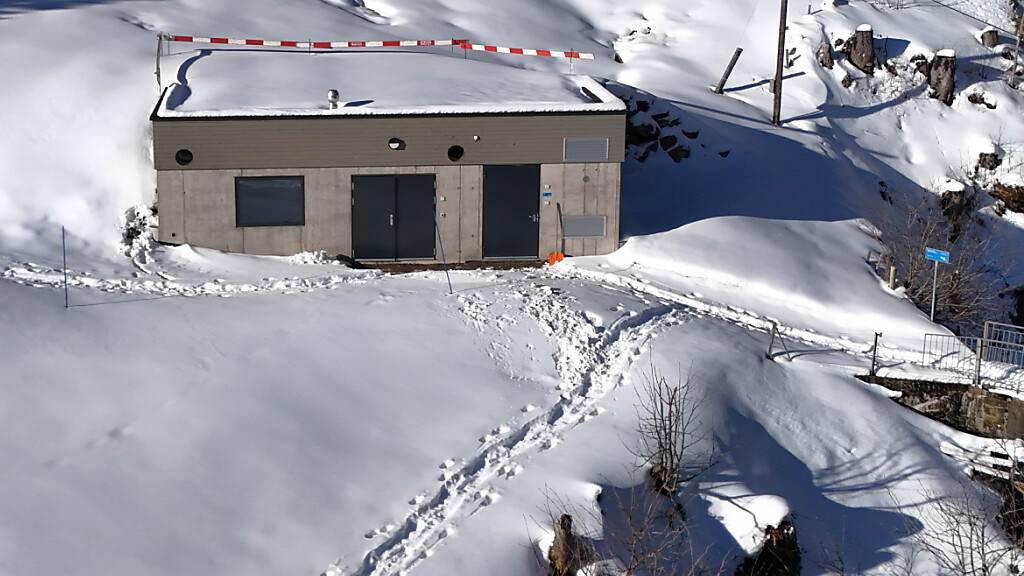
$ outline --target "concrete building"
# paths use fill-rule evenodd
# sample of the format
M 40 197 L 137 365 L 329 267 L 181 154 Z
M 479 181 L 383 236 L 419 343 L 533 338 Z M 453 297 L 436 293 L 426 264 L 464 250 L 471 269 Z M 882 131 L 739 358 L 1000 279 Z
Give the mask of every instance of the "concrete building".
M 368 261 L 437 261 L 462 262 L 495 259 L 538 259 L 562 248 L 570 255 L 604 254 L 619 247 L 620 166 L 624 156 L 625 104 L 589 77 L 517 69 L 441 54 L 411 53 L 280 54 L 205 50 L 181 63 L 176 84 L 165 90 L 152 115 L 153 155 L 156 170 L 160 241 L 254 254 L 283 255 L 318 250 Z M 230 84 L 224 78 L 237 78 L 239 69 L 253 70 L 244 86 Z M 328 102 L 329 89 L 341 91 L 338 104 Z

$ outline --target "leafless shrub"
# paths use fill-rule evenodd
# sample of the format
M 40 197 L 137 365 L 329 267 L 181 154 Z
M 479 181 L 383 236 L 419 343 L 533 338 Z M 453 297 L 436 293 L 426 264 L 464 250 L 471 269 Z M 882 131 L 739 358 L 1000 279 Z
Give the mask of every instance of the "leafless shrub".
M 917 563 L 917 559 L 921 552 L 919 546 L 913 545 L 905 552 L 896 553 L 887 573 L 888 576 L 914 576 Z
M 981 479 L 1002 498 L 998 510 L 998 520 L 1010 547 L 1007 553 L 1007 563 L 1018 569 L 1024 559 L 1024 464 L 1020 458 L 1024 446 L 1021 440 L 1004 439 L 997 442 L 989 454 L 997 461 L 1001 459 L 1002 463 L 994 465 L 991 471 L 996 475 L 980 475 Z
M 944 572 L 957 576 L 993 576 L 1007 572 L 1017 573 L 1016 565 L 1017 549 L 1004 535 L 995 522 L 999 514 L 999 505 L 994 495 L 979 492 L 969 481 L 963 480 L 954 495 L 940 495 L 929 489 L 922 490 L 925 501 L 931 502 L 932 512 L 921 518 L 924 527 L 912 534 L 912 540 L 917 549 L 929 555 Z M 893 496 L 894 503 L 899 507 L 899 501 Z
M 699 552 L 692 549 L 687 526 L 679 517 L 672 501 L 652 491 L 648 485 L 642 484 L 630 488 L 618 489 L 611 488 L 598 495 L 598 508 L 570 505 L 564 499 L 548 494 L 547 515 L 555 532 L 555 541 L 549 552 L 549 574 L 556 576 L 583 574 L 590 576 L 723 576 L 728 573 L 724 560 L 716 565 L 707 560 L 707 550 Z M 558 534 L 568 525 L 575 531 L 570 535 Z M 559 571 L 562 566 L 569 566 L 569 571 Z
M 641 468 L 648 468 L 656 490 L 672 497 L 682 484 L 708 468 L 713 461 L 713 454 L 697 452 L 707 438 L 700 415 L 704 402 L 704 397 L 696 393 L 689 374 L 684 379 L 681 373 L 673 385 L 655 367 L 652 360 L 650 373 L 645 376 L 644 383 L 638 388 L 636 405 L 638 442 L 633 451 Z
M 947 200 L 942 207 L 926 202 L 908 206 L 903 217 L 898 219 L 883 219 L 881 229 L 888 252 L 882 263 L 887 272 L 890 263 L 896 266 L 898 283 L 905 289 L 908 296 L 919 308 L 927 312 L 930 308 L 934 279 L 933 262 L 924 258 L 925 248 L 936 248 L 951 252 L 950 264 L 940 264 L 936 297 L 936 319 L 950 323 L 974 328 L 982 323 L 996 308 L 999 293 L 1004 287 L 1002 270 L 997 266 L 991 238 L 988 231 L 975 224 L 970 214 L 974 193 L 967 190 L 965 200 Z
M 650 371 L 637 389 L 637 442 L 628 448 L 636 458 L 637 470 L 644 470 L 649 481 L 627 488 L 606 487 L 597 497 L 598 508 L 574 506 L 554 495 L 548 493 L 546 515 L 555 533 L 555 542 L 548 551 L 549 571 L 556 576 L 567 576 L 585 571 L 590 576 L 612 575 L 645 576 L 714 576 L 727 574 L 724 559 L 716 566 L 707 561 L 707 551 L 693 550 L 679 488 L 708 469 L 714 462 L 713 451 L 700 450 L 707 438 L 700 415 L 704 402 L 690 378 L 680 374 L 676 382 L 671 384 L 657 369 L 652 362 Z M 601 534 L 599 538 L 587 535 Z
M 747 557 L 736 571 L 735 576 L 799 576 L 801 572 L 801 551 L 798 543 L 796 529 L 791 520 L 787 517 L 780 522 L 778 526 L 767 526 L 765 530 L 765 540 L 759 552 L 754 556 Z

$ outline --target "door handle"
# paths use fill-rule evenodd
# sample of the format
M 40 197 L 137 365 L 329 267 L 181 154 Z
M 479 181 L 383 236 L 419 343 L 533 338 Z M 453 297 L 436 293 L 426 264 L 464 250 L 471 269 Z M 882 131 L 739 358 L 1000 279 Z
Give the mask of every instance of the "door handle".
M 394 214 L 389 214 L 389 225 L 393 227 L 394 225 Z

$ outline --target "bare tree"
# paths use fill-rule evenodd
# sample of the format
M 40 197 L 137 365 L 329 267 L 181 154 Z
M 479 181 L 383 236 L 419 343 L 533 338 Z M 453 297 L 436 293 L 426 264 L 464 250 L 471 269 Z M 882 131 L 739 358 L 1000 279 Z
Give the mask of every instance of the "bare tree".
M 930 513 L 921 518 L 923 528 L 912 533 L 912 540 L 919 550 L 928 554 L 944 572 L 957 576 L 994 576 L 1009 571 L 1016 573 L 1014 561 L 1016 547 L 1006 538 L 995 522 L 999 514 L 998 498 L 993 494 L 979 492 L 967 479 L 959 482 L 959 489 L 954 495 L 940 495 L 929 489 L 923 489 L 922 494 L 932 507 Z M 892 496 L 896 506 L 900 507 L 899 501 Z
M 996 307 L 1003 274 L 996 262 L 989 232 L 976 226 L 970 214 L 974 194 L 966 190 L 961 200 L 946 200 L 943 207 L 926 202 L 907 206 L 904 217 L 897 220 L 887 219 L 882 220 L 882 239 L 889 251 L 881 263 L 887 268 L 890 263 L 896 266 L 899 284 L 904 288 L 909 298 L 921 309 L 927 311 L 930 306 L 934 280 L 933 269 L 934 263 L 924 258 L 925 248 L 945 249 L 951 253 L 950 264 L 941 264 L 936 293 L 936 318 L 955 324 L 975 327 L 983 322 Z
M 672 497 L 682 484 L 707 469 L 713 461 L 713 455 L 707 452 L 697 453 L 707 438 L 700 415 L 704 402 L 704 397 L 696 393 L 689 374 L 684 379 L 681 372 L 675 384 L 671 384 L 655 367 L 652 359 L 650 373 L 645 376 L 644 383 L 638 388 L 636 409 L 638 420 L 637 426 L 638 440 L 633 452 L 637 458 L 639 467 L 648 468 L 656 490 Z M 687 468 L 697 470 L 688 475 Z

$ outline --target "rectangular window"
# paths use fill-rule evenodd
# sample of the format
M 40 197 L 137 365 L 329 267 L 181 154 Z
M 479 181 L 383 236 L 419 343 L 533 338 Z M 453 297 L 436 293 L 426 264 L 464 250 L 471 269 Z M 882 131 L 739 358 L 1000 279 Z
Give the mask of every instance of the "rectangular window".
M 564 138 L 564 151 L 563 158 L 565 162 L 604 162 L 608 161 L 609 155 L 609 140 L 606 138 Z
M 606 216 L 565 215 L 562 219 L 563 231 L 564 238 L 579 238 L 602 237 L 606 236 Z
M 304 226 L 304 176 L 286 177 L 272 176 L 274 177 L 235 177 L 236 227 L 285 226 Z

